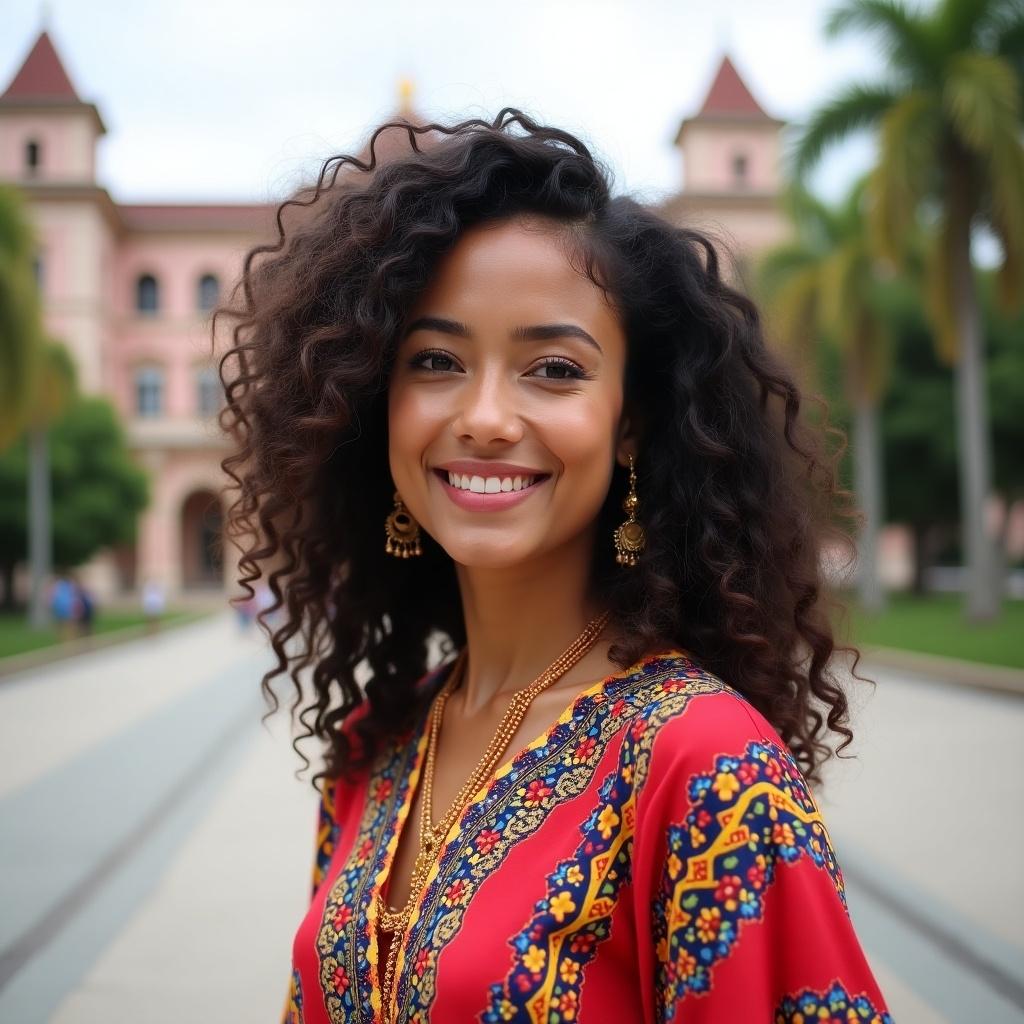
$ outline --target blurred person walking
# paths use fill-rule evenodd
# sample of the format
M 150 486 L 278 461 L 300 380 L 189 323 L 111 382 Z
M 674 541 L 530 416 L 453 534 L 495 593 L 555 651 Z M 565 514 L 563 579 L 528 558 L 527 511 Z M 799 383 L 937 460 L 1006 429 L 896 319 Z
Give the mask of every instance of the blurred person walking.
M 80 598 L 72 578 L 67 574 L 60 574 L 52 584 L 50 599 L 50 609 L 57 629 L 58 637 L 62 642 L 73 639 L 76 634 L 76 624 L 80 611 Z
M 158 632 L 161 619 L 165 610 L 165 593 L 162 584 L 156 580 L 148 580 L 142 589 L 142 607 L 146 620 L 148 633 L 153 634 Z
M 95 600 L 88 588 L 84 586 L 76 574 L 71 579 L 76 598 L 76 620 L 78 636 L 91 636 L 94 630 L 95 610 Z

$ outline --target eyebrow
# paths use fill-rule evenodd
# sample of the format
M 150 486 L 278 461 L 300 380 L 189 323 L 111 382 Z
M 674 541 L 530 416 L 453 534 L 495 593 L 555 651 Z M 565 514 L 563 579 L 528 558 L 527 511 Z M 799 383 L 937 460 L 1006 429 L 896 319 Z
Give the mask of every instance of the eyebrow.
M 591 334 L 577 325 L 566 323 L 550 323 L 546 324 L 516 327 L 511 333 L 514 340 L 543 341 L 566 337 L 575 337 L 587 343 L 603 354 L 601 347 Z M 406 336 L 417 330 L 429 330 L 472 340 L 472 333 L 468 326 L 460 322 L 446 318 L 427 316 L 416 319 L 405 331 Z

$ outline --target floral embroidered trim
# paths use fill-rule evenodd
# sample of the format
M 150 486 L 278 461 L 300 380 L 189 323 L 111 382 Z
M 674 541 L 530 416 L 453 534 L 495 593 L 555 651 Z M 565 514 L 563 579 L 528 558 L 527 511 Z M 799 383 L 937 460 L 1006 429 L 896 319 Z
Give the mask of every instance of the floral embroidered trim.
M 313 894 L 315 894 L 325 877 L 335 850 L 339 833 L 339 828 L 335 819 L 336 781 L 324 779 L 319 812 L 316 855 L 313 873 Z
M 289 995 L 282 1024 L 303 1024 L 303 1015 L 302 1011 L 303 1003 L 301 985 L 301 979 L 298 971 L 293 969 L 291 979 Z
M 826 993 L 808 989 L 798 994 L 786 996 L 774 1013 L 773 1024 L 851 1024 L 892 1024 L 892 1018 L 888 1012 L 878 1010 L 865 995 L 851 996 L 840 983 L 836 982 Z
M 418 761 L 423 740 L 412 749 L 408 743 L 398 742 L 382 753 L 372 773 L 365 810 L 349 857 L 332 884 L 325 903 L 316 944 L 320 959 L 320 982 L 329 1019 L 334 1024 L 348 1024 L 363 1019 L 373 1019 L 372 1001 L 379 1003 L 379 994 L 371 989 L 371 923 L 366 915 L 373 897 L 372 883 L 378 874 L 396 831 L 398 808 L 406 808 L 410 779 L 409 764 Z
M 353 1024 L 361 1020 L 374 1020 L 381 1007 L 379 991 L 373 986 L 371 972 L 376 968 L 376 944 L 372 939 L 375 922 L 372 911 L 377 886 L 397 844 L 398 826 L 410 811 L 410 795 L 426 742 L 425 727 L 429 701 L 425 705 L 414 727 L 381 751 L 369 773 L 366 804 L 347 860 L 331 884 L 322 913 L 317 948 L 320 959 L 320 985 L 331 1024 Z M 321 834 L 327 842 L 336 845 L 339 829 L 335 822 L 336 785 L 332 783 L 328 798 L 322 802 Z M 443 676 L 448 666 L 443 664 L 423 676 L 416 684 L 420 694 L 426 691 Z M 324 832 L 324 817 L 334 824 Z M 331 856 L 327 856 L 323 869 L 328 870 Z
M 649 721 L 658 711 L 666 717 L 679 713 L 694 693 L 716 693 L 728 688 L 680 654 L 648 658 L 632 674 L 615 678 L 598 691 L 582 695 L 545 736 L 520 753 L 465 812 L 431 876 L 404 953 L 413 969 L 402 972 L 403 959 L 398 960 L 399 1000 L 403 1019 L 426 1022 L 435 993 L 435 972 L 439 954 L 458 932 L 471 896 L 519 841 L 537 832 L 552 809 L 586 790 L 609 742 L 631 722 L 624 769 L 628 785 L 612 796 L 589 818 L 585 827 L 600 834 L 608 856 L 587 850 L 588 838 L 581 844 L 582 855 L 570 882 L 571 863 L 564 866 L 566 886 L 538 905 L 538 919 L 525 931 L 528 936 L 542 918 L 560 925 L 560 937 L 553 940 L 554 948 L 568 944 L 573 955 L 567 958 L 579 968 L 572 983 L 561 977 L 563 955 L 559 953 L 557 978 L 552 956 L 542 950 L 530 956 L 529 941 L 524 951 L 530 962 L 519 961 L 535 995 L 527 1016 L 492 1018 L 496 1020 L 571 1020 L 573 998 L 578 1002 L 579 970 L 593 955 L 604 917 L 604 938 L 619 886 L 628 875 L 634 798 L 647 767 L 652 734 Z M 573 932 L 581 929 L 577 908 L 594 915 L 593 929 L 581 933 L 572 952 Z M 557 987 L 562 1016 L 537 1014 L 536 1006 L 552 1002 Z M 512 985 L 517 986 L 514 1007 L 525 1010 L 525 995 L 513 969 Z M 584 895 L 590 884 L 597 886 L 589 902 Z M 564 966 L 568 977 L 575 967 Z M 637 781 L 628 783 L 635 770 Z
M 632 716 L 624 706 L 620 711 L 634 720 L 622 743 L 617 769 L 606 777 L 599 792 L 599 803 L 581 827 L 583 838 L 573 857 L 561 862 L 547 880 L 546 897 L 536 904 L 534 919 L 509 943 L 515 951 L 514 965 L 503 984 L 492 985 L 489 1006 L 479 1019 L 485 1024 L 518 1021 L 531 1024 L 555 1024 L 576 1019 L 579 1011 L 584 968 L 596 956 L 598 944 L 609 937 L 612 917 L 622 886 L 631 880 L 637 794 L 644 782 L 657 725 L 682 713 L 696 692 L 707 692 L 679 678 L 683 674 L 676 670 L 673 678 L 656 684 L 653 690 L 625 698 L 634 708 Z M 596 752 L 597 744 L 592 730 L 563 755 L 563 765 L 584 763 Z
M 823 822 L 794 758 L 786 749 L 768 740 L 750 742 L 741 756 L 717 756 L 713 771 L 692 776 L 689 782 L 690 811 L 683 824 L 668 828 L 668 857 L 655 907 L 654 936 L 659 964 L 657 985 L 670 1019 L 676 1003 L 690 992 L 705 992 L 712 986 L 712 966 L 732 953 L 743 922 L 762 918 L 764 893 L 774 880 L 777 863 L 792 864 L 806 854 L 817 867 L 827 869 L 840 900 L 846 908 L 844 883 Z

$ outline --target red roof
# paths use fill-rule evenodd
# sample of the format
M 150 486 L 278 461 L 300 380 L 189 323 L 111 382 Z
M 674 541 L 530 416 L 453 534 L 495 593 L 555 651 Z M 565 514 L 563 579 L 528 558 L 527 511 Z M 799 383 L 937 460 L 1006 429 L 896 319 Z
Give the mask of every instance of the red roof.
M 43 31 L 3 95 L 2 99 L 23 100 L 43 100 L 80 101 L 77 93 L 61 62 L 48 33 Z
M 278 204 L 222 204 L 218 205 L 180 204 L 118 204 L 117 208 L 123 224 L 129 231 L 191 231 L 195 230 L 253 232 L 264 232 L 273 225 L 273 214 Z
M 728 56 L 724 56 L 698 116 L 748 116 L 768 118 L 767 114 L 755 99 L 742 79 Z

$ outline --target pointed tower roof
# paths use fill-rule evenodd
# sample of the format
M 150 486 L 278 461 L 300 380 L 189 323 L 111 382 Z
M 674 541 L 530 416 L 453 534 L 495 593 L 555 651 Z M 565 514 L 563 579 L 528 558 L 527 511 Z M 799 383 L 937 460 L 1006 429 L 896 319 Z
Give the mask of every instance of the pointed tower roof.
M 698 116 L 737 116 L 771 119 L 754 97 L 736 69 L 729 56 L 724 55 Z
M 0 96 L 0 107 L 7 111 L 20 110 L 44 111 L 65 114 L 73 110 L 77 111 L 86 110 L 93 119 L 98 134 L 104 134 L 106 130 L 98 111 L 94 104 L 81 100 L 60 58 L 48 32 L 44 29 L 40 34 L 17 72 L 5 91 Z
M 80 101 L 78 95 L 58 55 L 48 32 L 43 30 L 31 50 L 3 95 L 2 99 L 19 100 L 36 100 Z
M 774 118 L 763 109 L 740 76 L 729 56 L 725 55 L 722 59 L 701 108 L 696 115 L 683 119 L 674 140 L 675 145 L 680 145 L 685 131 L 691 126 L 730 123 L 741 123 L 748 127 L 765 126 L 780 128 L 786 125 L 784 121 Z

